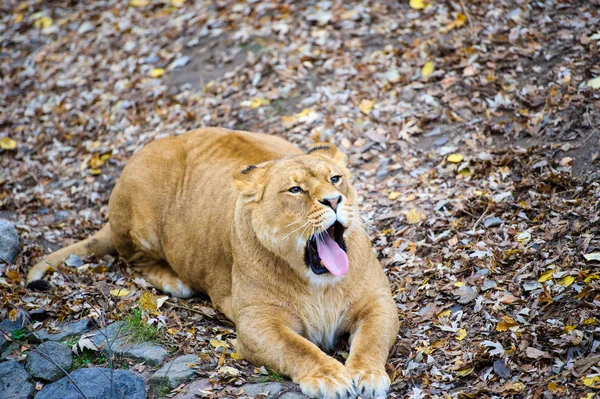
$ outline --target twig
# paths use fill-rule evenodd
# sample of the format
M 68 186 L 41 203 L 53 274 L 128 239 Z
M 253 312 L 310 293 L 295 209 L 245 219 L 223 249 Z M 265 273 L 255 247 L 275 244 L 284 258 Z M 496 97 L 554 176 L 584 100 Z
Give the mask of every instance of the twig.
M 168 300 L 167 299 L 166 303 L 176 308 L 178 308 L 192 312 L 198 314 L 202 315 L 209 318 L 210 319 L 214 320 L 217 318 L 208 315 L 205 313 L 201 311 L 191 308 L 181 305 L 175 303 Z
M 485 210 L 481 215 L 477 221 L 474 224 L 471 229 L 471 230 L 475 230 L 475 229 L 481 221 L 486 214 L 490 208 L 490 205 L 488 204 Z
M 598 130 L 594 126 L 590 118 L 589 113 L 589 108 L 588 108 L 586 113 L 585 114 L 587 120 L 589 124 L 592 129 L 592 132 L 583 140 L 579 146 L 580 147 L 589 141 L 590 138 L 595 134 L 596 134 Z

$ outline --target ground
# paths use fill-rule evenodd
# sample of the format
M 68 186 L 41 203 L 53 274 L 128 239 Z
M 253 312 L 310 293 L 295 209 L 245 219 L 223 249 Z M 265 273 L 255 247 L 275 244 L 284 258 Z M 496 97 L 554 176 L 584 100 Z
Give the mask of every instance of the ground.
M 45 324 L 103 313 L 108 321 L 131 317 L 132 307 L 142 311 L 143 321 L 158 325 L 160 339 L 172 349 L 172 356 L 198 352 L 207 364 L 201 371 L 221 387 L 242 385 L 245 381 L 280 378 L 236 358 L 234 327 L 211 309 L 205 298 L 166 301 L 160 308 L 143 306 L 143 292 L 161 295 L 128 276 L 118 258 L 87 259 L 84 268 L 59 270 L 50 277 L 58 288 L 49 294 L 26 291 L 23 279 L 31 263 L 48 251 L 90 235 L 106 221 L 107 199 L 122 167 L 134 152 L 155 138 L 209 125 L 266 132 L 284 137 L 304 148 L 316 140 L 332 141 L 347 153 L 379 259 L 389 278 L 403 325 L 387 366 L 393 382 L 390 398 L 593 397 L 600 386 L 600 292 L 598 223 L 600 187 L 597 163 L 600 133 L 599 1 L 418 1 L 308 2 L 145 0 L 95 2 L 7 0 L 0 7 L 0 216 L 16 223 L 23 247 L 14 265 L 1 266 L 0 320 L 16 308 Z M 223 364 L 243 371 L 237 378 L 214 372 Z M 213 397 L 230 396 L 232 391 L 215 389 Z M 110 294 L 120 287 L 128 293 L 122 296 Z

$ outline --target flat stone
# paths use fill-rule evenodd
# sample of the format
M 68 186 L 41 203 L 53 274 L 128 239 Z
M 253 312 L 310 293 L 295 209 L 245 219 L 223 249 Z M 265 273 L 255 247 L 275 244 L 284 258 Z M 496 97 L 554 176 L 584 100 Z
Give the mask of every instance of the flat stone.
M 19 330 L 24 328 L 27 324 L 27 322 L 25 318 L 21 315 L 19 315 L 15 321 L 9 320 L 11 319 L 6 319 L 1 322 L 0 323 L 0 332 L 4 332 L 5 333 L 11 335 L 14 330 Z
M 49 333 L 48 329 L 44 328 L 31 335 L 38 341 L 60 341 L 67 338 L 81 335 L 90 331 L 93 324 L 89 318 L 85 318 L 74 322 L 62 323 L 56 326 L 56 329 L 52 329 Z
M 99 329 L 90 339 L 96 347 L 108 354 L 109 342 L 114 354 L 137 361 L 144 362 L 151 365 L 159 365 L 163 363 L 168 352 L 162 346 L 152 343 L 136 343 L 130 333 L 126 322 L 116 322 L 103 329 Z
M 32 397 L 35 387 L 33 383 L 29 381 L 30 378 L 24 366 L 14 360 L 8 360 L 10 361 L 0 363 L 0 392 L 3 399 L 27 399 Z
M 17 231 L 13 224 L 8 221 L 4 219 L 0 219 L 0 259 L 10 264 L 14 263 L 14 260 L 20 249 L 20 245 L 19 236 Z
M 309 399 L 309 397 L 302 394 L 303 393 L 295 392 L 287 392 L 283 394 L 277 399 Z
M 117 369 L 113 371 L 113 392 L 111 392 L 111 370 L 104 368 L 85 368 L 74 371 L 70 375 L 71 378 L 88 399 L 112 399 L 116 398 L 139 399 L 146 399 L 144 379 L 134 372 Z M 44 386 L 36 396 L 36 399 L 81 399 L 82 397 L 75 385 L 66 377 L 64 377 L 58 381 Z
M 74 254 L 70 254 L 64 261 L 64 264 L 70 267 L 76 267 L 74 268 L 80 267 L 84 264 L 80 256 Z
M 154 385 L 166 385 L 172 389 L 193 378 L 196 374 L 195 370 L 187 365 L 198 362 L 198 356 L 193 354 L 181 356 L 167 363 L 149 378 L 149 384 Z
M 248 384 L 243 386 L 243 389 L 246 395 L 250 397 L 255 397 L 259 395 L 263 395 L 267 399 L 273 399 L 279 396 L 279 395 L 284 389 L 284 385 L 280 383 L 272 382 L 268 383 Z
M 491 217 L 486 218 L 484 222 L 484 226 L 487 228 L 495 227 L 500 226 L 503 222 L 503 220 L 495 216 L 491 216 Z
M 49 381 L 55 381 L 65 376 L 64 370 L 68 372 L 71 369 L 73 360 L 71 349 L 65 345 L 52 341 L 41 343 L 38 347 L 31 350 L 27 358 L 26 366 L 32 377 Z
M 8 344 L 5 348 L 0 351 L 0 361 L 4 360 L 16 350 L 20 349 L 20 345 L 19 343 L 12 341 L 14 342 L 8 342 Z M 0 340 L 1 342 L 1 337 Z
M 208 378 L 204 378 L 192 382 L 186 386 L 182 388 L 182 392 L 173 398 L 176 399 L 197 399 L 200 397 L 202 397 L 201 392 L 211 388 L 211 384 Z

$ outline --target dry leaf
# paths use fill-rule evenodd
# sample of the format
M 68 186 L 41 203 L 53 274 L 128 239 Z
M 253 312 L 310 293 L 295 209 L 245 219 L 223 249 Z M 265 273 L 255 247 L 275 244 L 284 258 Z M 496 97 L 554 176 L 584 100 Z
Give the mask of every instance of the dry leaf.
M 462 154 L 458 154 L 454 153 L 455 154 L 451 154 L 447 157 L 447 161 L 451 163 L 458 163 L 462 162 L 464 158 Z
M 466 338 L 468 334 L 466 330 L 464 329 L 459 329 L 456 333 L 455 337 L 457 341 L 461 341 L 465 339 L 463 338 Z
M 155 68 L 151 70 L 150 75 L 153 78 L 157 78 L 163 76 L 165 71 L 164 68 Z
M 592 79 L 587 82 L 587 86 L 588 86 L 594 89 L 600 89 L 600 77 L 599 77 Z
M 212 339 L 208 342 L 215 348 L 219 348 L 221 347 L 225 348 L 229 348 L 229 344 L 225 341 L 217 339 Z
M 131 291 L 126 289 L 112 289 L 114 290 L 110 290 L 110 294 L 117 297 L 123 297 L 129 295 Z
M 403 193 L 399 192 L 391 192 L 388 197 L 388 199 L 393 200 L 395 200 Z
M 421 75 L 422 77 L 426 77 L 432 74 L 434 70 L 434 63 L 431 61 L 429 61 L 425 63 L 421 70 Z
M 502 316 L 503 321 L 497 324 L 496 331 L 502 332 L 506 331 L 511 328 L 520 325 L 515 320 L 507 316 Z
M 0 148 L 1 148 L 5 150 L 13 150 L 17 148 L 17 142 L 8 137 L 2 137 L 4 138 L 0 139 Z
M 537 359 L 543 357 L 551 357 L 548 353 L 533 347 L 528 347 L 526 350 L 526 354 L 528 358 Z
M 360 102 L 359 107 L 360 111 L 364 113 L 365 114 L 370 114 L 374 106 L 375 102 L 375 100 L 370 100 L 364 99 Z
M 410 0 L 409 4 L 411 8 L 418 10 L 421 10 L 426 8 L 430 6 L 430 4 L 424 0 Z
M 131 0 L 129 4 L 130 6 L 137 7 L 143 7 L 148 5 L 149 4 L 149 0 Z
M 538 282 L 542 283 L 547 281 L 552 278 L 552 275 L 554 271 L 555 270 L 551 269 L 543 273 L 538 280 Z
M 600 261 L 600 252 L 595 252 L 593 253 L 585 254 L 584 257 L 587 261 Z
M 558 281 L 559 284 L 563 286 L 568 287 L 575 281 L 575 278 L 572 276 L 566 276 Z
M 137 302 L 139 307 L 143 310 L 150 312 L 154 312 L 158 310 L 157 303 L 157 299 L 155 295 L 154 296 L 151 292 L 145 291 L 140 297 Z
M 416 224 L 426 219 L 426 216 L 424 212 L 416 208 L 412 208 L 414 209 L 409 210 L 406 216 L 406 219 L 408 224 Z
M 597 375 L 593 376 L 587 376 L 582 378 L 582 381 L 585 386 L 595 388 L 600 388 L 600 375 Z

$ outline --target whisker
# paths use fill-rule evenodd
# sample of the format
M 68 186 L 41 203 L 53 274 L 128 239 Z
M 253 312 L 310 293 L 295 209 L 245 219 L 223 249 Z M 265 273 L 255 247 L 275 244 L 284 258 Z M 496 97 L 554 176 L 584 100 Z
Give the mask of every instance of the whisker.
M 283 240 L 287 239 L 289 236 L 302 228 L 306 226 L 305 225 L 309 224 L 309 221 L 307 221 L 299 227 L 294 230 L 286 235 L 287 236 L 283 237 Z

